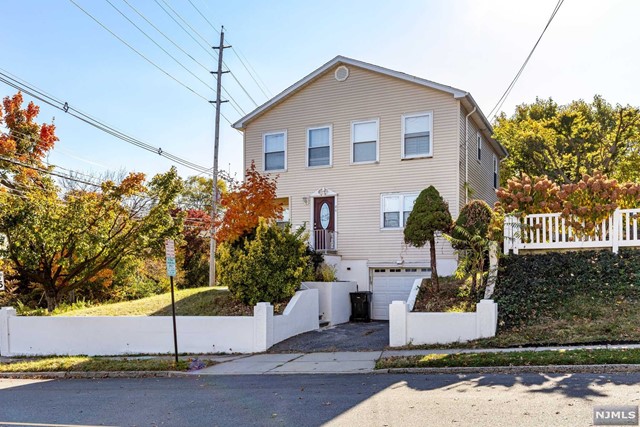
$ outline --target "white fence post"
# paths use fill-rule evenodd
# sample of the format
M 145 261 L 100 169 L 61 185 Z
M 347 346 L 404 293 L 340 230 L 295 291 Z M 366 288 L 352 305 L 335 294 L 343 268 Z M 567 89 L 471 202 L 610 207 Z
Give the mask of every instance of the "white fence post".
M 253 352 L 261 352 L 265 351 L 273 345 L 273 306 L 269 303 L 265 302 L 261 302 L 254 306 L 254 329 Z
M 408 306 L 405 301 L 393 301 L 389 307 L 389 345 L 392 347 L 400 347 L 408 344 L 407 335 L 407 326 Z
M 11 307 L 4 307 L 0 309 L 0 356 L 11 356 L 9 341 L 10 332 L 9 329 L 9 317 L 13 317 L 16 316 L 16 310 Z
M 515 229 L 519 223 L 518 218 L 512 215 L 506 215 L 504 221 L 504 227 L 503 231 L 504 239 L 504 247 L 503 251 L 507 256 L 512 249 L 514 254 L 518 254 L 518 250 L 519 238 L 516 242 L 516 233 Z
M 617 254 L 619 250 L 620 233 L 621 223 L 621 213 L 619 209 L 616 209 L 613 214 L 612 239 L 611 237 L 612 247 L 612 251 Z
M 483 299 L 476 305 L 477 338 L 486 338 L 495 336 L 497 327 L 497 305 L 493 300 Z

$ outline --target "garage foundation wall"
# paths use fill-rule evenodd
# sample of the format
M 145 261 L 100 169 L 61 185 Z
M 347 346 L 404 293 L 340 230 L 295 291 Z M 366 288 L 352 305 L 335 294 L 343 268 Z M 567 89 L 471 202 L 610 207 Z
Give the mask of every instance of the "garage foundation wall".
M 0 309 L 0 356 L 69 355 L 116 355 L 139 354 L 165 354 L 174 352 L 172 318 L 168 316 L 129 316 L 111 317 L 17 316 L 14 308 L 7 307 Z M 273 316 L 273 306 L 268 303 L 258 303 L 254 308 L 254 316 L 178 316 L 176 320 L 179 353 L 249 353 L 265 351 L 277 342 L 298 334 L 318 329 L 318 290 L 312 289 L 296 293 L 281 316 Z
M 476 313 L 424 313 L 410 312 L 408 304 L 404 301 L 393 301 L 389 308 L 390 347 L 399 347 L 408 345 L 435 344 L 446 344 L 467 341 L 495 336 L 497 325 L 497 304 L 491 300 L 482 300 L 477 304 Z

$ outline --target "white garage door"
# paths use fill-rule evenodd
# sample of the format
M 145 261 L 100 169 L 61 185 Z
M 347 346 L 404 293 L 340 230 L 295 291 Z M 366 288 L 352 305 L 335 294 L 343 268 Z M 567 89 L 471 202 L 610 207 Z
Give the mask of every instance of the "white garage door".
M 392 301 L 399 300 L 406 301 L 409 296 L 411 290 L 414 282 L 417 278 L 428 277 L 429 275 L 428 269 L 424 268 L 375 268 L 373 271 L 373 282 L 372 309 L 371 318 L 377 320 L 388 320 L 389 316 L 389 305 Z

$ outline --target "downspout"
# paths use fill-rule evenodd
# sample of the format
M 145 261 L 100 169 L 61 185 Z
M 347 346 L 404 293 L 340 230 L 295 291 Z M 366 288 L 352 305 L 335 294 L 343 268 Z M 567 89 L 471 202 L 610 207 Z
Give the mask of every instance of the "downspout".
M 470 113 L 466 115 L 465 120 L 465 184 L 464 182 L 465 188 L 465 206 L 468 202 L 468 185 L 469 187 L 468 180 L 468 121 L 469 117 L 477 111 L 477 107 L 474 107 Z

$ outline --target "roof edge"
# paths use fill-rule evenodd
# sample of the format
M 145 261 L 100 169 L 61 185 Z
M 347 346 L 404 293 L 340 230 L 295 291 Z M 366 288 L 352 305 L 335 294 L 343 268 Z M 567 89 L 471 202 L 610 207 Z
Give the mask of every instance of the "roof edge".
M 232 127 L 239 130 L 244 129 L 247 122 L 296 91 L 335 65 L 342 63 L 358 67 L 407 81 L 415 83 L 451 94 L 456 98 L 470 96 L 468 92 L 449 86 L 445 85 L 404 73 L 354 59 L 338 55 L 300 80 L 293 84 L 240 119 L 231 125 Z

